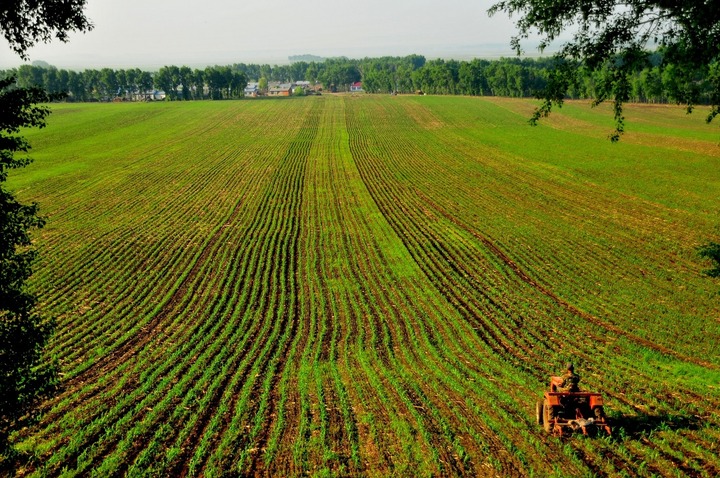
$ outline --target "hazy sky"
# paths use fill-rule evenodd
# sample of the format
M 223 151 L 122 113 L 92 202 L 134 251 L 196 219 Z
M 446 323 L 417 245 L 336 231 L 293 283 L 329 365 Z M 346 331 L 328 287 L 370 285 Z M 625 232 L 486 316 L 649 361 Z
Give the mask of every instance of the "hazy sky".
M 88 0 L 86 14 L 95 27 L 90 33 L 72 35 L 69 43 L 54 42 L 37 46 L 29 52 L 31 61 L 42 60 L 61 68 L 81 69 L 87 67 L 131 67 L 150 68 L 173 64 L 199 67 L 210 64 L 249 63 L 266 62 L 272 64 L 286 62 L 288 55 L 308 53 L 323 56 L 345 56 L 356 58 L 367 56 L 421 54 L 429 58 L 454 56 L 465 58 L 510 55 L 509 42 L 515 31 L 512 21 L 503 13 L 489 19 L 487 12 L 494 0 L 362 0 L 356 1 L 302 0 L 244 1 L 222 0 Z M 0 68 L 17 66 L 23 62 L 12 53 L 3 38 L 0 42 Z

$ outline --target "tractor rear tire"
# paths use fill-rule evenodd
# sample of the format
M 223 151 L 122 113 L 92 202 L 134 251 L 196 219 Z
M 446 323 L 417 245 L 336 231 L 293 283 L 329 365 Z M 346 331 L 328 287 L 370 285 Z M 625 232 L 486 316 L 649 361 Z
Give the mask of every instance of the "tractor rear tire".
M 536 420 L 538 425 L 543 425 L 544 420 L 543 419 L 543 415 L 544 411 L 543 402 L 541 401 L 537 401 L 536 404 Z
M 552 429 L 551 406 L 547 402 L 543 404 L 543 426 L 545 431 L 549 433 Z

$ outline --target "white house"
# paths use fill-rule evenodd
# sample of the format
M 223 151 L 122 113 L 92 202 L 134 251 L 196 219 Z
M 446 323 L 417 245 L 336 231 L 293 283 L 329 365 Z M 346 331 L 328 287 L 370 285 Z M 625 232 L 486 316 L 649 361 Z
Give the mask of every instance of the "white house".
M 253 97 L 253 98 L 258 96 L 259 88 L 258 83 L 248 83 L 244 90 L 244 96 L 247 97 Z

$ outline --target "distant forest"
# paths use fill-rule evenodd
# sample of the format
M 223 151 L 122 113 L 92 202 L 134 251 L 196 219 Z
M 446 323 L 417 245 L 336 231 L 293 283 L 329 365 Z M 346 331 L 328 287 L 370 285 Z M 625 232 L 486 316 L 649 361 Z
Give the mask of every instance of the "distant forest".
M 363 91 L 370 93 L 419 93 L 451 95 L 530 97 L 545 87 L 554 64 L 552 58 L 527 59 L 515 58 L 463 61 L 437 59 L 429 61 L 422 55 L 410 55 L 403 57 L 366 58 L 362 59 L 332 58 L 317 62 L 296 61 L 288 65 L 237 64 L 194 69 L 188 67 L 166 66 L 154 72 L 142 71 L 138 69 L 87 69 L 81 72 L 59 69 L 40 62 L 0 73 L 17 75 L 18 86 L 38 85 L 53 93 L 65 93 L 68 101 L 109 101 L 115 99 L 144 99 L 151 90 L 164 90 L 167 100 L 226 99 L 240 98 L 248 81 L 286 82 L 305 81 L 322 84 L 326 90 L 347 91 L 352 83 L 362 81 Z M 631 81 L 631 101 L 659 103 L 673 101 L 679 88 L 688 86 L 681 73 L 671 65 L 662 65 L 662 52 L 648 53 L 647 68 L 635 73 Z M 604 72 L 582 73 L 570 93 L 570 98 L 595 98 L 598 86 L 602 84 Z M 712 90 L 711 81 L 698 77 L 691 85 L 703 92 Z

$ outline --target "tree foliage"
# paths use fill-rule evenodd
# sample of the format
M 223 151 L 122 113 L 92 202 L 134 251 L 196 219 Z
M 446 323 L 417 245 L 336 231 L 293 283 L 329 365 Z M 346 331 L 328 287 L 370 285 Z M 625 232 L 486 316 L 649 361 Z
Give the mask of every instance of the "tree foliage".
M 543 101 L 530 122 L 534 122 L 550 113 L 553 105 L 561 106 L 568 92 L 578 84 L 580 66 L 593 72 L 601 70 L 605 72 L 596 85 L 595 105 L 607 100 L 613 101 L 616 129 L 610 138 L 616 142 L 624 129 L 623 104 L 631 98 L 632 91 L 630 79 L 634 73 L 647 67 L 650 60 L 646 50 L 651 47 L 659 48 L 663 53 L 661 70 L 671 69 L 678 88 L 671 92 L 670 99 L 677 103 L 686 105 L 689 113 L 699 102 L 707 102 L 712 108 L 706 120 L 710 122 L 720 111 L 720 79 L 718 73 L 720 58 L 720 2 L 705 0 L 670 1 L 666 0 L 504 0 L 495 4 L 489 11 L 491 15 L 501 11 L 519 17 L 516 23 L 519 32 L 510 42 L 518 53 L 522 51 L 520 41 L 537 32 L 541 37 L 539 48 L 542 52 L 565 33 L 572 33 L 572 39 L 563 44 L 555 55 L 556 64 L 540 97 Z M 713 90 L 704 96 L 697 86 L 698 78 L 712 82 Z
M 4 454 L 8 447 L 7 438 L 19 419 L 28 412 L 35 402 L 52 390 L 55 384 L 55 367 L 43 360 L 42 350 L 51 334 L 53 327 L 51 321 L 44 320 L 32 311 L 37 298 L 26 289 L 25 283 L 31 274 L 36 252 L 31 246 L 30 230 L 44 226 L 44 220 L 38 216 L 38 204 L 20 204 L 12 193 L 6 189 L 5 184 L 10 170 L 26 166 L 31 160 L 26 157 L 17 157 L 15 153 L 27 153 L 30 147 L 26 139 L 18 134 L 22 127 L 43 127 L 49 111 L 47 107 L 37 105 L 52 99 L 40 88 L 13 88 L 14 78 L 0 79 L 0 452 Z
M 474 59 L 470 61 L 438 60 L 427 61 L 420 55 L 411 55 L 404 57 L 389 57 L 353 59 L 306 64 L 302 62 L 296 63 L 305 69 L 304 79 L 311 82 L 322 81 L 328 86 L 336 81 L 347 81 L 335 78 L 337 71 L 351 72 L 354 78 L 360 73 L 364 91 L 371 93 L 413 93 L 419 90 L 431 94 L 449 94 L 486 96 L 533 97 L 546 87 L 557 62 L 552 58 L 502 58 L 495 60 Z M 164 66 L 154 73 L 137 69 L 66 71 L 46 64 L 37 66 L 35 62 L 8 73 L 17 75 L 17 84 L 22 87 L 39 86 L 50 92 L 66 93 L 68 101 L 108 101 L 116 97 L 131 100 L 145 99 L 153 87 L 166 91 L 168 100 L 197 100 L 211 98 L 241 98 L 244 83 L 249 79 L 266 83 L 259 88 L 265 91 L 269 78 L 273 81 L 290 82 L 293 74 L 302 80 L 302 75 L 282 65 L 235 64 L 228 66 L 217 66 L 193 70 L 186 66 Z M 634 102 L 669 103 L 686 85 L 673 65 L 664 64 L 664 50 L 646 53 L 648 66 L 628 76 L 630 100 Z M 581 66 L 576 73 L 577 80 L 565 94 L 571 98 L 595 98 L 611 73 L 607 66 L 593 71 Z M 697 78 L 693 85 L 699 97 L 699 104 L 710 104 L 720 75 L 719 64 L 706 77 Z
M 92 25 L 85 16 L 83 10 L 86 0 L 3 0 L 0 4 L 0 30 L 14 52 L 24 59 L 28 59 L 27 50 L 39 42 L 49 42 L 54 38 L 67 43 L 69 32 L 74 31 L 84 32 L 92 29 Z
M 49 108 L 39 105 L 54 99 L 38 87 L 16 88 L 14 77 L 1 77 L 0 82 L 0 457 L 5 457 L 0 463 L 1 468 L 10 468 L 8 436 L 21 418 L 31 412 L 34 403 L 54 388 L 57 376 L 56 367 L 43 359 L 43 349 L 53 330 L 52 321 L 44 320 L 34 312 L 35 296 L 27 291 L 25 282 L 31 274 L 36 252 L 31 246 L 30 230 L 44 226 L 44 221 L 38 214 L 38 204 L 20 204 L 4 184 L 10 170 L 26 166 L 31 160 L 26 157 L 17 157 L 15 153 L 26 153 L 30 147 L 26 139 L 18 134 L 24 127 L 44 127 Z M 93 27 L 83 13 L 85 0 L 4 0 L 0 5 L 0 30 L 14 52 L 24 59 L 28 59 L 27 50 L 39 41 L 47 42 L 54 38 L 67 42 L 69 31 L 88 31 Z M 61 79 L 55 73 L 48 75 L 48 81 L 56 82 Z

